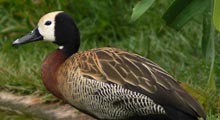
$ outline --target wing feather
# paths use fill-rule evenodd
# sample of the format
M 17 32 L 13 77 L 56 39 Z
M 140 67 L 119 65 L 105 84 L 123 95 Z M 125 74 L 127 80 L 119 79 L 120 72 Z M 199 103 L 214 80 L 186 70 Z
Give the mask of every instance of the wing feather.
M 180 86 L 174 78 L 172 77 L 164 70 L 156 64 L 149 60 L 136 54 L 130 53 L 119 49 L 113 48 L 102 48 L 100 49 L 94 49 L 85 53 L 79 53 L 77 57 L 79 62 L 79 65 L 82 75 L 88 76 L 96 80 L 105 82 L 109 82 L 121 85 L 125 87 L 147 95 L 157 102 L 159 104 L 164 105 L 168 105 L 187 113 L 193 115 L 203 116 L 203 112 L 201 106 L 183 89 Z

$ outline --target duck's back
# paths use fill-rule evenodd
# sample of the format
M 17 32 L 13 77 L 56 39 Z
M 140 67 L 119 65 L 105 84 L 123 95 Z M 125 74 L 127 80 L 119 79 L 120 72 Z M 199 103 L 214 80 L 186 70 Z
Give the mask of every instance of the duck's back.
M 58 76 L 59 88 L 66 101 L 67 101 L 80 110 L 100 119 L 129 119 L 127 118 L 136 119 L 171 119 L 182 120 L 186 119 L 191 120 L 195 120 L 199 117 L 205 117 L 204 113 L 199 105 L 186 91 L 182 89 L 176 81 L 165 71 L 157 65 L 150 61 L 138 55 L 114 48 L 100 48 L 74 54 L 63 63 L 58 72 Z

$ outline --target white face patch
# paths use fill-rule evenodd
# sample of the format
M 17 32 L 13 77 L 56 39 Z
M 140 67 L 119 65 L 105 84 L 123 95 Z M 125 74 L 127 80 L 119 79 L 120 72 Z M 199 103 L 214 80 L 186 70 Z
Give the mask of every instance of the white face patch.
M 61 51 L 64 47 L 65 46 L 59 46 L 59 48 Z
M 39 32 L 43 37 L 44 40 L 47 41 L 54 42 L 55 40 L 55 19 L 56 15 L 64 11 L 55 11 L 57 12 L 52 12 L 45 15 L 39 20 L 38 24 L 38 28 Z

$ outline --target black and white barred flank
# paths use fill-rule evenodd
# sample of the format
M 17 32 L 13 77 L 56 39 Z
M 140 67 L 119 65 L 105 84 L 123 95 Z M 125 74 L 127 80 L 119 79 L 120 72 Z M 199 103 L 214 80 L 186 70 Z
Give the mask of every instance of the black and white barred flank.
M 68 87 L 75 88 L 70 91 L 73 96 L 67 101 L 71 101 L 72 105 L 74 103 L 75 107 L 78 108 L 85 108 L 86 111 L 91 111 L 92 116 L 99 116 L 99 118 L 108 119 L 121 119 L 128 118 L 134 116 L 145 116 L 151 114 L 165 114 L 165 110 L 164 109 L 161 105 L 157 104 L 151 99 L 145 95 L 124 88 L 122 86 L 115 84 L 111 84 L 99 81 L 92 80 L 84 77 L 80 77 L 77 81 L 76 83 L 76 80 L 69 80 L 68 82 L 70 86 Z

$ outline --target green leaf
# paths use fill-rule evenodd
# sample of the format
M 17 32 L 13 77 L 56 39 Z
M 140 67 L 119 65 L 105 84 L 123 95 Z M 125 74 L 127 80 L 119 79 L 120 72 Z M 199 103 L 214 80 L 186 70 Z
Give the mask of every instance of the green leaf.
M 211 8 L 211 4 L 210 3 L 212 2 L 209 2 L 208 6 L 209 4 L 209 6 L 204 13 L 203 18 L 203 29 L 202 33 L 203 31 L 202 41 L 201 45 L 203 54 L 206 58 L 208 60 L 210 60 L 211 56 L 210 57 L 211 53 L 210 55 L 211 51 L 211 45 L 210 47 L 211 43 L 210 45 L 211 42 L 210 42 L 212 38 L 214 31 L 212 23 L 212 15 L 210 14 L 212 10 Z
M 163 18 L 169 26 L 173 27 L 174 29 L 179 30 L 193 17 L 204 12 L 208 6 L 208 5 L 210 1 L 208 0 L 175 0 L 173 4 L 171 6 L 163 16 Z
M 172 22 L 185 7 L 186 9 L 186 6 L 190 4 L 192 1 L 193 0 L 175 0 L 172 4 L 164 14 L 162 18 L 166 21 L 167 24 L 171 24 Z
M 133 22 L 137 20 L 140 16 L 144 14 L 145 11 L 149 8 L 150 8 L 150 7 L 154 2 L 156 0 L 142 0 L 140 1 L 134 6 L 131 17 L 131 22 Z
M 216 29 L 220 32 L 220 0 L 214 0 L 214 5 L 213 18 L 214 25 Z

